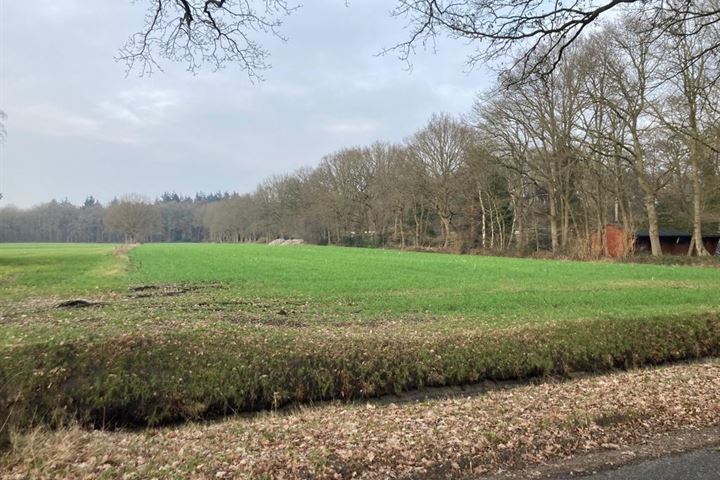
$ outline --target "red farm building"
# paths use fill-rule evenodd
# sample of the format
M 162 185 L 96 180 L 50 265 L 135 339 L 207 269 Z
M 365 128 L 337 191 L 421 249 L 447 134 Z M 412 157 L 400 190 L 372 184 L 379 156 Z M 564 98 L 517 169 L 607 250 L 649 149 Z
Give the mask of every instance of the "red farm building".
M 606 226 L 603 238 L 596 234 L 592 240 L 592 251 L 602 254 L 604 245 L 607 245 L 607 255 L 613 257 L 622 257 L 625 253 L 625 231 L 619 226 L 612 223 Z M 676 255 L 686 255 L 689 251 L 692 234 L 688 232 L 671 228 L 660 228 L 659 233 L 661 247 L 663 254 Z M 637 230 L 629 239 L 630 253 L 649 253 L 651 249 L 650 238 L 648 230 Z M 720 234 L 703 235 L 703 242 L 707 250 L 712 254 L 720 255 Z

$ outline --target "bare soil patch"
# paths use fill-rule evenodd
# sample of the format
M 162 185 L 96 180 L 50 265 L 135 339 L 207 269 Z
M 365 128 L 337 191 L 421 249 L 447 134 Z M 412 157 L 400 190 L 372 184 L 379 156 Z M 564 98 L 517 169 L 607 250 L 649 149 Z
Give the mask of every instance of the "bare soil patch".
M 182 284 L 154 284 L 150 285 L 131 285 L 128 288 L 131 293 L 129 294 L 130 298 L 169 297 L 182 295 L 199 289 L 200 287 L 196 285 Z
M 87 300 L 83 299 L 72 299 L 66 300 L 61 302 L 57 304 L 55 308 L 61 309 L 66 308 L 84 308 L 102 305 L 101 303 Z

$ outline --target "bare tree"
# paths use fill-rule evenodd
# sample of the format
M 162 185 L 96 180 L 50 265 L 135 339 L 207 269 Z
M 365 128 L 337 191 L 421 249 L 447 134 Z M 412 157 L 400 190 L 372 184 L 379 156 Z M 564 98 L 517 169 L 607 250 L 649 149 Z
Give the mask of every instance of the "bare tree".
M 720 2 L 716 0 L 570 0 L 566 2 L 552 2 L 544 0 L 397 0 L 392 14 L 407 19 L 409 38 L 384 52 L 398 51 L 402 59 L 409 60 L 416 48 L 434 42 L 436 35 L 443 34 L 475 43 L 478 47 L 468 60 L 472 64 L 512 59 L 500 67 L 505 71 L 513 71 L 516 75 L 505 80 L 522 81 L 535 74 L 547 74 L 559 65 L 569 46 L 578 40 L 609 12 L 625 7 L 631 14 L 642 18 L 647 30 L 658 36 L 669 30 L 679 31 L 688 36 L 696 35 L 720 22 Z M 184 63 L 192 73 L 205 64 L 216 70 L 227 64 L 238 64 L 253 79 L 261 78 L 261 72 L 268 67 L 268 53 L 257 37 L 263 33 L 283 39 L 280 28 L 284 19 L 300 6 L 284 0 L 147 0 L 149 4 L 143 28 L 130 37 L 118 55 L 118 59 L 125 62 L 129 70 L 137 68 L 141 75 L 160 68 L 159 58 Z M 715 42 L 696 54 L 698 58 L 710 55 L 720 49 L 720 42 Z
M 418 46 L 425 46 L 440 33 L 477 43 L 477 49 L 469 59 L 470 64 L 505 59 L 508 53 L 516 53 L 515 60 L 502 69 L 516 72 L 515 81 L 522 81 L 534 74 L 547 74 L 557 67 L 568 48 L 607 13 L 624 6 L 633 6 L 633 13 L 642 15 L 648 30 L 662 32 L 691 20 L 696 20 L 697 29 L 685 31 L 691 35 L 720 22 L 720 4 L 715 0 L 696 1 L 684 0 L 571 0 L 564 2 L 554 2 L 542 0 L 399 0 L 393 14 L 408 20 L 410 34 L 407 40 L 388 50 L 397 50 L 406 61 Z M 706 55 L 718 49 L 720 44 L 714 44 L 699 55 Z
M 602 104 L 616 123 L 614 128 L 604 128 L 597 132 L 616 147 L 614 151 L 630 168 L 643 194 L 643 200 L 647 219 L 652 255 L 662 256 L 659 234 L 659 222 L 657 212 L 658 193 L 667 184 L 672 167 L 665 157 L 658 155 L 657 142 L 660 128 L 651 116 L 651 104 L 657 99 L 659 61 L 653 53 L 653 37 L 633 19 L 627 19 L 610 27 L 590 40 L 595 49 L 585 53 L 594 55 L 596 69 L 594 74 L 606 76 L 608 83 L 607 90 L 588 92 L 594 102 Z
M 667 79 L 665 84 L 667 92 L 662 101 L 653 104 L 655 113 L 663 124 L 684 139 L 687 152 L 686 158 L 692 186 L 692 203 L 693 229 L 688 255 L 696 252 L 698 256 L 706 256 L 710 254 L 705 248 L 702 237 L 702 221 L 704 206 L 704 190 L 703 179 L 710 153 L 713 147 L 708 135 L 720 118 L 715 107 L 717 100 L 717 84 L 720 74 L 717 62 L 700 54 L 720 39 L 718 28 L 701 30 L 697 24 L 698 20 L 691 19 L 668 30 L 658 51 L 664 69 L 663 76 Z M 699 33 L 692 35 L 688 35 L 688 28 Z
M 332 212 L 334 218 L 332 231 L 336 243 L 342 242 L 343 237 L 363 236 L 370 231 L 370 195 L 376 174 L 377 164 L 371 150 L 356 147 L 341 150 L 325 157 L 318 168 L 320 182 L 323 187 L 322 197 Z
M 428 178 L 429 194 L 441 223 L 443 235 L 443 248 L 449 247 L 452 226 L 452 220 L 455 213 L 454 206 L 456 194 L 456 183 L 457 175 L 466 160 L 468 153 L 473 146 L 474 134 L 471 129 L 447 115 L 433 115 L 429 123 L 412 137 L 409 146 L 411 154 L 420 161 L 424 168 Z
M 573 180 L 576 176 L 579 158 L 572 143 L 574 129 L 577 124 L 580 110 L 579 99 L 580 84 L 577 77 L 575 64 L 567 58 L 562 65 L 546 76 L 537 75 L 523 83 L 514 83 L 498 93 L 492 101 L 476 103 L 475 110 L 481 128 L 503 152 L 500 156 L 507 169 L 518 173 L 533 184 L 542 201 L 538 206 L 544 205 L 549 225 L 552 250 L 556 253 L 567 247 L 573 222 L 572 204 L 575 189 Z
M 283 0 L 150 0 L 143 29 L 132 35 L 120 51 L 117 58 L 126 63 L 128 70 L 137 69 L 140 75 L 150 74 L 156 69 L 161 69 L 159 58 L 186 64 L 189 71 L 195 72 L 205 64 L 216 70 L 221 68 L 226 64 L 238 64 L 252 80 L 261 78 L 261 71 L 268 68 L 268 53 L 255 37 L 259 34 L 269 34 L 279 38 L 283 38 L 279 30 L 283 19 L 296 8 Z
M 135 243 L 144 239 L 158 230 L 158 218 L 157 213 L 153 208 L 152 204 L 142 197 L 135 195 L 128 195 L 117 201 L 113 202 L 108 208 L 106 214 L 106 223 L 111 229 L 123 234 L 127 243 Z

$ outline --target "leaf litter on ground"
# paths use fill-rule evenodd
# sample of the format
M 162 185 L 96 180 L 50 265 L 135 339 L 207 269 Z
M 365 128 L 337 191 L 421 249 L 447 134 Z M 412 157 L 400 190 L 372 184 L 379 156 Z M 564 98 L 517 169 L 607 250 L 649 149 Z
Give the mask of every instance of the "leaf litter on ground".
M 720 426 L 720 360 L 708 361 L 617 373 L 557 383 L 552 382 L 492 391 L 478 396 L 463 396 L 410 403 L 327 404 L 286 413 L 265 413 L 206 423 L 192 423 L 181 426 L 131 431 L 84 430 L 78 427 L 55 430 L 39 429 L 13 436 L 14 448 L 0 460 L 0 478 L 273 478 L 452 478 L 473 477 L 559 460 L 581 453 L 620 449 L 669 432 Z

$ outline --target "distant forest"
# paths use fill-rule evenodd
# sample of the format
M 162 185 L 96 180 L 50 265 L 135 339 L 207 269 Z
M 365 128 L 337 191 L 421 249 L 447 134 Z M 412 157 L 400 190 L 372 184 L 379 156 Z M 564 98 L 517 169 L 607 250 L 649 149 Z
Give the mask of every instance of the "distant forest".
M 684 229 L 692 233 L 694 254 L 709 255 L 699 238 L 704 234 L 720 234 L 720 64 L 702 54 L 714 40 L 705 34 L 681 35 L 668 31 L 659 36 L 628 19 L 595 30 L 567 48 L 558 64 L 548 72 L 517 81 L 510 74 L 498 77 L 496 87 L 480 96 L 464 119 L 435 114 L 424 127 L 400 144 L 379 143 L 340 150 L 323 158 L 318 166 L 270 178 L 248 194 L 219 194 L 182 197 L 170 192 L 151 202 L 131 195 L 102 206 L 91 197 L 81 206 L 55 201 L 26 210 L 9 207 L 0 209 L 0 241 L 91 242 L 258 242 L 281 238 L 301 238 L 311 243 L 368 246 L 432 247 L 524 252 L 543 250 L 566 254 L 603 254 L 602 242 L 591 249 L 593 235 L 612 223 L 622 226 L 628 238 L 638 229 L 648 230 L 654 256 L 662 254 L 658 234 L 660 226 Z

